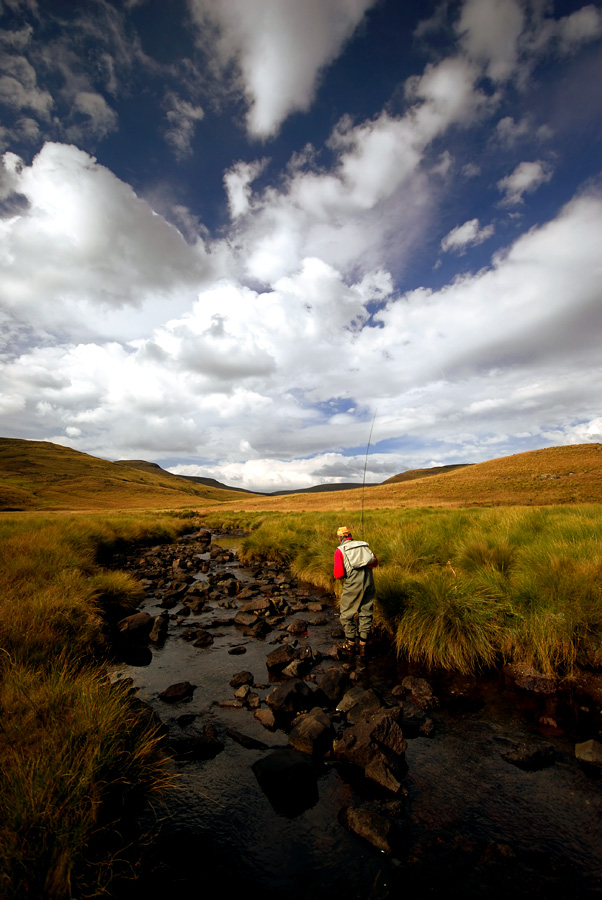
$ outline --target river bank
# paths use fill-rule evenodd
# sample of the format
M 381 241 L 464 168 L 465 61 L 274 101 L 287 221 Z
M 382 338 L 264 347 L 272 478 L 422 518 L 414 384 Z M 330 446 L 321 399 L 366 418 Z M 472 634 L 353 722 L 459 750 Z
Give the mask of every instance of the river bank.
M 401 890 L 419 890 L 426 896 L 451 885 L 465 896 L 601 896 L 602 853 L 598 839 L 602 811 L 599 770 L 581 765 L 574 757 L 574 743 L 596 735 L 591 734 L 600 709 L 581 690 L 549 693 L 525 680 L 520 688 L 521 673 L 474 677 L 441 674 L 428 679 L 428 690 L 420 696 L 407 688 L 424 674 L 401 664 L 385 641 L 365 663 L 340 659 L 336 649 L 339 627 L 333 600 L 328 594 L 297 582 L 282 565 L 244 566 L 237 560 L 230 536 L 220 536 L 210 545 L 196 534 L 172 546 L 129 552 L 113 562 L 139 578 L 146 592 L 141 608 L 147 617 L 138 638 L 121 631 L 123 661 L 113 668 L 114 680 L 132 679 L 138 697 L 162 719 L 180 787 L 140 823 L 144 831 L 160 827 L 134 884 L 128 884 L 123 895 L 144 897 L 150 886 L 177 887 L 180 897 L 195 896 L 209 870 L 224 888 L 297 898 L 397 897 Z M 373 692 L 380 700 L 379 709 L 398 710 L 405 749 L 398 745 L 400 788 L 393 792 L 329 748 L 312 762 L 312 772 L 300 797 L 269 791 L 258 775 L 258 764 L 276 751 L 290 747 L 292 716 L 284 715 L 267 728 L 274 705 L 267 701 L 280 686 L 300 681 L 310 692 L 322 691 L 321 702 L 329 717 L 336 745 L 351 726 L 348 713 L 336 712 L 341 700 L 323 705 L 324 682 L 338 672 L 345 696 L 349 691 Z M 392 847 L 386 852 L 356 833 L 358 820 L 394 823 Z M 275 649 L 292 648 L 292 662 L 305 663 L 286 673 L 266 665 Z M 168 697 L 165 690 L 178 684 L 179 695 Z M 342 810 L 364 810 L 355 818 Z M 251 674 L 238 685 L 235 677 Z

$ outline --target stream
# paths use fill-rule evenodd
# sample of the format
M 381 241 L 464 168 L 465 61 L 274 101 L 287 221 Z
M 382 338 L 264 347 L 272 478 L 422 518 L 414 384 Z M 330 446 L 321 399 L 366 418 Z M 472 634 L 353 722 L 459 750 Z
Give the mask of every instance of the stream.
M 403 788 L 396 797 L 330 757 L 316 763 L 316 791 L 309 791 L 302 808 L 288 809 L 272 802 L 258 782 L 252 765 L 277 748 L 289 747 L 286 731 L 264 727 L 253 710 L 235 698 L 231 678 L 243 670 L 251 671 L 261 710 L 277 679 L 266 670 L 266 655 L 284 643 L 309 644 L 320 660 L 307 678 L 311 683 L 332 667 L 345 667 L 352 683 L 386 695 L 408 675 L 423 675 L 399 662 L 390 647 L 382 643 L 366 661 L 338 659 L 335 651 L 338 617 L 332 597 L 299 582 L 274 565 L 271 591 L 288 598 L 291 608 L 283 622 L 261 638 L 230 620 L 243 605 L 237 596 L 257 579 L 257 567 L 243 565 L 235 555 L 240 538 L 220 534 L 201 553 L 189 539 L 178 542 L 162 577 L 146 573 L 149 555 L 137 550 L 114 563 L 145 579 L 145 611 L 152 616 L 166 615 L 165 600 L 180 555 L 197 583 L 212 582 L 213 593 L 196 614 L 178 604 L 169 608 L 167 639 L 111 667 L 112 680 L 131 679 L 138 698 L 150 706 L 166 726 L 175 746 L 183 746 L 208 725 L 223 749 L 211 758 L 199 759 L 178 753 L 171 765 L 178 787 L 140 819 L 141 831 L 157 831 L 136 881 L 122 894 L 133 900 L 166 889 L 180 900 L 201 896 L 210 888 L 253 896 L 299 900 L 386 900 L 410 891 L 426 897 L 442 893 L 467 897 L 602 897 L 602 774 L 575 760 L 574 743 L 599 735 L 590 731 L 598 713 L 581 698 L 521 690 L 499 673 L 473 677 L 447 675 L 427 676 L 439 703 L 427 712 L 435 725 L 432 735 L 408 737 Z M 339 811 L 347 804 L 390 804 L 393 799 L 402 810 L 403 840 L 395 854 L 380 851 L 339 823 Z M 503 755 L 517 746 L 545 745 L 551 755 L 544 766 L 531 771 L 509 762 Z M 169 704 L 159 696 L 169 685 L 189 681 L 195 688 L 190 698 Z M 207 630 L 214 640 L 203 647 L 185 639 L 191 628 Z M 221 593 L 215 578 L 235 576 L 238 594 Z M 289 633 L 289 625 L 302 618 L 308 626 L 301 634 Z

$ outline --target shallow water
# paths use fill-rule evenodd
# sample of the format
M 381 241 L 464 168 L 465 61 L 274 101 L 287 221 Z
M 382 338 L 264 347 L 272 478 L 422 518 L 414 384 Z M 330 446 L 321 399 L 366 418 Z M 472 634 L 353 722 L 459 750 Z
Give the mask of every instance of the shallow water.
M 602 782 L 597 773 L 584 770 L 574 758 L 575 735 L 543 729 L 537 724 L 541 715 L 553 713 L 568 732 L 575 725 L 570 706 L 560 709 L 558 700 L 517 691 L 498 679 L 442 678 L 433 683 L 442 705 L 431 713 L 436 724 L 436 736 L 409 739 L 406 755 L 408 770 L 405 780 L 407 829 L 403 851 L 392 859 L 347 831 L 336 819 L 341 807 L 353 801 L 367 802 L 390 795 L 351 777 L 335 761 L 318 765 L 317 795 L 299 815 L 285 815 L 273 808 L 250 767 L 272 748 L 288 746 L 286 734 L 266 730 L 248 709 L 223 709 L 217 703 L 234 698 L 229 682 L 236 672 L 249 669 L 264 687 L 255 690 L 263 699 L 271 689 L 265 664 L 272 634 L 263 640 L 246 637 L 236 625 L 212 629 L 216 640 L 210 648 L 196 648 L 178 636 L 193 624 L 200 627 L 220 609 L 170 624 L 170 635 L 163 648 L 153 648 L 151 664 L 144 667 L 116 666 L 113 677 L 133 677 L 140 698 L 150 703 L 173 733 L 187 733 L 176 721 L 183 714 L 195 714 L 216 726 L 226 748 L 212 760 L 174 763 L 180 788 L 154 811 L 161 821 L 166 858 L 164 869 L 153 873 L 153 884 L 177 885 L 179 898 L 199 896 L 199 870 L 209 864 L 222 888 L 260 891 L 263 897 L 322 900 L 398 897 L 405 888 L 426 896 L 458 890 L 464 896 L 582 896 L 602 896 Z M 505 762 L 501 755 L 512 743 L 546 740 L 554 745 L 555 764 L 533 773 Z M 382 691 L 401 681 L 406 673 L 389 652 L 356 669 L 358 682 Z M 173 706 L 161 702 L 157 695 L 172 683 L 186 680 L 198 686 L 191 701 Z M 313 649 L 328 652 L 337 616 L 331 609 L 332 624 L 310 628 L 306 639 Z M 268 749 L 246 749 L 229 735 L 230 728 L 259 741 Z M 251 576 L 236 562 L 222 566 L 243 579 Z M 245 655 L 228 655 L 229 647 L 245 645 Z M 162 608 L 150 601 L 147 610 L 156 615 Z M 338 664 L 327 658 L 319 669 Z

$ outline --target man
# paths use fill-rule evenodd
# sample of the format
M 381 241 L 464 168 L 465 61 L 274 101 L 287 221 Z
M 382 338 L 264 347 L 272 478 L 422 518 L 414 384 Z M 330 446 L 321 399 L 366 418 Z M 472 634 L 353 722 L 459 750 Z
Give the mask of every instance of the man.
M 344 579 L 340 605 L 340 620 L 346 637 L 340 649 L 346 653 L 353 653 L 355 649 L 356 631 L 356 615 L 358 620 L 360 656 L 365 656 L 372 626 L 374 597 L 375 591 L 373 569 L 378 566 L 378 561 L 366 542 L 353 540 L 350 530 L 345 526 L 340 526 L 336 532 L 340 542 L 334 554 L 334 579 Z

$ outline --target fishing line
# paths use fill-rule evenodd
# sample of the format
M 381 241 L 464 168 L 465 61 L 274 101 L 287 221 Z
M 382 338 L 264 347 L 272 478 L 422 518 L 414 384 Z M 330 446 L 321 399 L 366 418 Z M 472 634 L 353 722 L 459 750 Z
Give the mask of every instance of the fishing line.
M 375 420 L 377 413 L 377 408 L 375 411 L 372 421 L 367 445 L 364 468 L 363 475 L 362 492 L 361 515 L 361 526 L 360 530 L 362 541 L 364 536 L 363 530 L 364 514 L 364 500 L 366 476 L 368 457 Z

